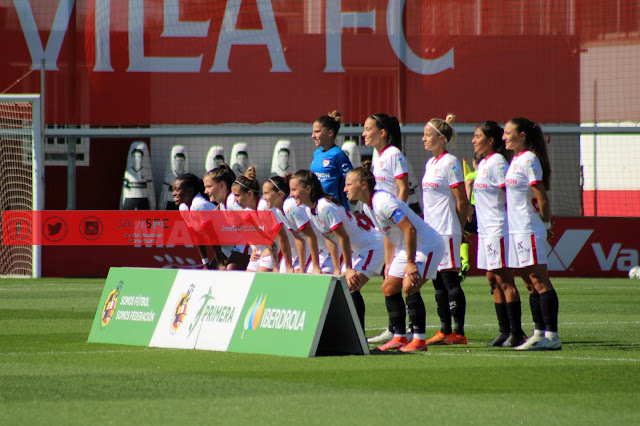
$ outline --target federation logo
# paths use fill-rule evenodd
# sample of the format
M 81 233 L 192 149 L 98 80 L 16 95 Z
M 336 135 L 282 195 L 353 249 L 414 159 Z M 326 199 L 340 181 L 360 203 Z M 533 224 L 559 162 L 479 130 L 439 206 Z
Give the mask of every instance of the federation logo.
M 248 310 L 244 322 L 244 327 L 243 332 L 241 338 L 245 337 L 244 336 L 244 331 L 251 330 L 256 330 L 260 323 L 264 310 L 267 298 L 267 295 L 262 294 L 258 296 Z
M 323 162 L 323 167 L 325 167 L 325 168 L 329 166 L 330 164 L 330 160 L 328 159 L 324 159 Z
M 118 298 L 120 291 L 124 284 L 124 280 L 120 280 L 119 284 L 116 288 L 111 290 L 111 291 L 107 297 L 104 305 L 102 314 L 101 319 L 101 324 L 104 328 L 107 325 L 113 316 L 114 313 L 117 306 Z
M 213 296 L 211 287 L 210 286 L 208 293 L 201 296 L 202 304 L 193 322 L 189 327 L 189 337 L 193 332 L 197 326 L 202 324 L 203 316 L 207 307 L 211 301 L 214 301 L 215 299 Z
M 191 284 L 187 292 L 181 295 L 174 311 L 173 320 L 171 324 L 171 329 L 172 333 L 176 333 L 177 331 L 183 323 L 186 316 L 187 315 L 188 305 L 195 287 L 195 284 Z

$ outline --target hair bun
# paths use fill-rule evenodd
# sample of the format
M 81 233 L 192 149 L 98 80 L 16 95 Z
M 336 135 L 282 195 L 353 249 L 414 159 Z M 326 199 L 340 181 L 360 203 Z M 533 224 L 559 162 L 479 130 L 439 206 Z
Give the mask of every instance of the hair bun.
M 328 116 L 333 118 L 333 119 L 339 123 L 341 122 L 341 119 L 342 117 L 340 112 L 336 110 L 333 111 L 328 113 Z
M 254 166 L 249 166 L 243 175 L 250 179 L 255 180 L 257 176 L 256 169 Z

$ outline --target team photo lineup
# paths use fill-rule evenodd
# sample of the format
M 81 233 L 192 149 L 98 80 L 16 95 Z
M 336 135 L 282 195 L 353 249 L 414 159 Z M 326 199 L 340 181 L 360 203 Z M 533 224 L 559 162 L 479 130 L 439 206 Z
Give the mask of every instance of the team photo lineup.
M 258 181 L 255 167 L 245 164 L 230 166 L 221 160 L 201 178 L 191 173 L 180 173 L 170 186 L 175 207 L 182 211 L 206 211 L 271 210 L 281 226 L 273 245 L 197 246 L 203 269 L 344 275 L 360 324 L 365 331 L 365 302 L 359 290 L 375 275 L 383 276 L 382 291 L 389 320 L 388 328 L 367 340 L 378 351 L 424 352 L 429 345 L 466 345 L 465 326 L 466 299 L 462 285 L 469 267 L 469 234 L 478 234 L 477 268 L 485 271 L 494 301 L 499 331 L 487 346 L 513 348 L 519 351 L 559 350 L 562 346 L 558 333 L 558 298 L 547 272 L 547 239 L 553 236 L 548 191 L 551 172 L 544 134 L 538 124 L 526 118 L 513 118 L 502 126 L 492 120 L 478 124 L 473 134 L 474 171 L 467 170 L 449 150 L 455 147 L 457 136 L 452 123 L 456 117 L 450 113 L 445 119 L 433 118 L 425 124 L 422 140 L 425 150 L 431 154 L 426 164 L 422 184 L 423 211 L 407 204 L 409 193 L 409 169 L 402 148 L 401 128 L 396 117 L 378 112 L 366 118 L 362 135 L 365 146 L 373 148 L 373 159 L 354 169 L 347 153 L 335 144 L 342 118 L 336 110 L 313 121 L 312 135 L 316 148 L 308 170 L 288 171 L 289 147 L 278 149 L 279 171 L 263 182 Z M 433 283 L 440 328 L 433 336 L 426 336 L 426 308 L 419 289 L 429 281 Z M 522 327 L 521 297 L 514 281 L 518 274 L 529 294 L 529 303 L 534 325 L 533 333 L 528 337 Z

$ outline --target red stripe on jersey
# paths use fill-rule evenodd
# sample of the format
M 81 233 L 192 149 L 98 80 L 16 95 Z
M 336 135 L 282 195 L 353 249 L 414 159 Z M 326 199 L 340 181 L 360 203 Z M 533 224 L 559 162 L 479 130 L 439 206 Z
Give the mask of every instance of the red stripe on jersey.
M 380 151 L 378 155 L 379 155 L 379 156 L 391 146 L 393 145 L 389 144 L 387 145 Z
M 426 262 L 425 267 L 422 278 L 424 281 L 426 278 L 426 276 L 430 266 L 433 255 L 433 252 L 429 252 Z
M 536 246 L 535 235 L 531 233 L 532 254 L 533 258 L 533 264 L 536 265 L 538 264 L 537 255 L 537 248 Z
M 307 221 L 307 222 L 303 224 L 303 225 L 299 227 L 299 231 L 302 231 L 309 223 L 309 221 Z
M 331 228 L 331 231 L 333 231 L 341 225 L 342 225 L 342 222 L 338 223 L 338 224 Z
M 408 173 L 403 173 L 397 176 L 395 176 L 395 179 L 400 179 L 405 176 L 408 176 Z
M 501 268 L 505 268 L 506 267 L 505 250 L 505 243 L 504 238 L 500 238 L 501 257 Z
M 544 181 L 533 181 L 528 185 L 533 186 L 539 183 L 541 183 Z
M 372 258 L 373 252 L 373 250 L 369 250 L 368 256 L 362 268 L 362 271 L 366 270 Z
M 450 188 L 454 188 L 458 186 L 463 184 L 465 182 L 457 182 L 459 183 L 455 183 L 451 185 L 450 184 Z

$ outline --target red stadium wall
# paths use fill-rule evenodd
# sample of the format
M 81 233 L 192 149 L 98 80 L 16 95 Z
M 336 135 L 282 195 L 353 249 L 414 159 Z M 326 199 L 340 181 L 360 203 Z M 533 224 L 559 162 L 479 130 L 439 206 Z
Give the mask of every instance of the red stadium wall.
M 3 24 L 0 33 L 3 46 L 0 88 L 8 87 L 30 71 L 40 67 L 42 56 L 46 57 L 46 123 L 127 126 L 158 124 L 211 124 L 229 122 L 310 122 L 322 112 L 339 108 L 346 123 L 358 123 L 373 111 L 383 111 L 398 116 L 403 123 L 421 123 L 431 117 L 455 110 L 459 122 L 480 122 L 488 117 L 504 122 L 515 113 L 535 117 L 538 122 L 575 123 L 579 121 L 579 75 L 580 57 L 578 41 L 568 25 L 569 1 L 560 1 L 555 7 L 549 28 L 540 29 L 540 15 L 549 12 L 535 7 L 512 16 L 506 0 L 503 6 L 487 6 L 478 17 L 481 27 L 476 27 L 476 12 L 466 1 L 452 6 L 445 2 L 410 2 L 379 0 L 306 1 L 180 2 L 179 17 L 164 16 L 163 0 L 130 1 L 112 0 L 108 9 L 96 12 L 94 0 L 31 0 L 0 7 Z M 10 89 L 13 93 L 40 92 L 40 72 L 33 72 Z M 223 15 L 233 13 L 239 2 L 236 27 L 224 27 Z M 205 25 L 202 35 L 183 27 Z M 189 35 L 164 34 L 165 26 Z M 340 21 L 350 22 L 358 28 L 340 27 Z M 71 6 L 69 15 L 64 13 L 64 6 Z M 248 36 L 245 30 L 259 31 Z
M 598 218 L 554 218 L 554 237 L 551 243 L 552 249 L 549 256 L 550 277 L 625 277 L 631 267 L 639 264 L 640 244 L 637 239 L 640 234 L 640 219 Z M 197 251 L 194 247 L 160 247 L 54 246 L 43 246 L 43 276 L 52 277 L 106 277 L 110 267 L 121 266 L 177 268 L 194 267 L 198 268 L 200 261 Z M 471 263 L 475 265 L 475 247 L 471 247 Z M 483 273 L 472 267 L 470 275 L 478 275 Z
M 605 190 L 601 189 L 597 191 L 589 190 L 583 190 L 583 207 L 585 216 L 616 217 L 624 216 L 625 217 L 640 217 L 640 190 Z

